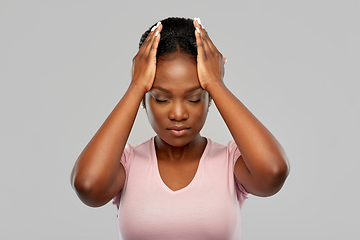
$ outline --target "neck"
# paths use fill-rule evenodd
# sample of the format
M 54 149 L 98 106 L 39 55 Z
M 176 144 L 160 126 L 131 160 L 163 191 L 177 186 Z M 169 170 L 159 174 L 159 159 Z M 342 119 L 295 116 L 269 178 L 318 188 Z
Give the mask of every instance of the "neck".
M 175 147 L 170 145 L 164 141 L 158 136 L 155 137 L 155 146 L 156 152 L 158 159 L 162 160 L 177 161 L 182 161 L 191 160 L 195 158 L 200 158 L 205 148 L 207 143 L 206 139 L 198 134 L 193 140 L 186 145 L 181 147 Z

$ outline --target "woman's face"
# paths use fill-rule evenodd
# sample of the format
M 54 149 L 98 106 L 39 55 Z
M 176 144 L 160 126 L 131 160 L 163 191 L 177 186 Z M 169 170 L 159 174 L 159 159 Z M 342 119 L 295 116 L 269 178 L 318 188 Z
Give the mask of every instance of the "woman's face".
M 199 133 L 203 126 L 207 116 L 209 104 L 209 94 L 201 88 L 198 80 L 196 60 L 190 55 L 182 53 L 172 53 L 167 55 L 165 59 L 158 60 L 157 64 L 156 75 L 152 89 L 145 95 L 145 105 L 149 121 L 154 130 L 161 139 L 171 146 L 178 147 L 184 146 L 199 137 Z

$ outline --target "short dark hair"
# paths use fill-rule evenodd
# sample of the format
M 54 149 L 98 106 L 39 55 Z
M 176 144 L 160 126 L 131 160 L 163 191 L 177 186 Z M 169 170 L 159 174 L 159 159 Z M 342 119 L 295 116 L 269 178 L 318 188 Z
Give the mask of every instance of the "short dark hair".
M 195 28 L 193 24 L 193 20 L 188 18 L 170 17 L 160 21 L 163 26 L 157 52 L 157 58 L 165 55 L 169 53 L 180 52 L 184 53 L 197 57 L 197 48 L 195 34 Z M 154 24 L 142 35 L 139 44 L 139 49 L 150 32 L 152 27 L 157 24 Z

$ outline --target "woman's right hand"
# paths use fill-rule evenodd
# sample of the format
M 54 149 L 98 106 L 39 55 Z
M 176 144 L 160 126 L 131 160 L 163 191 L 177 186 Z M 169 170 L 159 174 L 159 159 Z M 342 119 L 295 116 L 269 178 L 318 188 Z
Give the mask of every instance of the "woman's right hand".
M 82 152 L 76 162 L 71 175 L 71 183 L 80 199 L 86 204 L 94 207 L 101 206 L 105 204 L 118 194 L 125 184 L 126 174 L 125 168 L 120 161 L 138 111 L 139 105 L 144 94 L 151 89 L 154 81 L 156 68 L 156 58 L 157 48 L 160 38 L 159 34 L 162 28 L 161 24 L 149 34 L 133 60 L 133 74 L 130 86 L 128 90 L 117 105 Z M 145 91 L 144 93 L 139 91 Z
M 133 59 L 132 70 L 132 80 L 131 85 L 139 86 L 144 88 L 146 94 L 152 87 L 154 81 L 156 69 L 156 58 L 157 50 L 160 38 L 160 33 L 162 29 L 162 25 L 159 21 L 158 23 L 150 32 L 148 36 Z

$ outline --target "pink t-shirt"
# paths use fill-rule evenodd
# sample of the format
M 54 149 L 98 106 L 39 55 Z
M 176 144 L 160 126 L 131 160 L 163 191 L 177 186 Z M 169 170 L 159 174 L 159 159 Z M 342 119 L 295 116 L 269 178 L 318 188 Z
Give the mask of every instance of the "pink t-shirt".
M 158 169 L 154 138 L 147 141 L 134 147 L 127 145 L 122 156 L 121 160 L 126 172 L 126 180 L 122 191 L 115 197 L 113 202 L 118 208 L 118 219 L 120 239 L 127 240 L 175 240 L 179 239 L 204 240 L 236 240 L 240 239 L 240 210 L 247 196 L 247 192 L 235 178 L 233 173 L 234 165 L 240 153 L 234 141 L 230 141 L 227 147 L 207 139 L 207 144 L 200 160 L 196 174 L 188 186 L 179 190 L 174 191 L 167 187 L 162 180 Z

